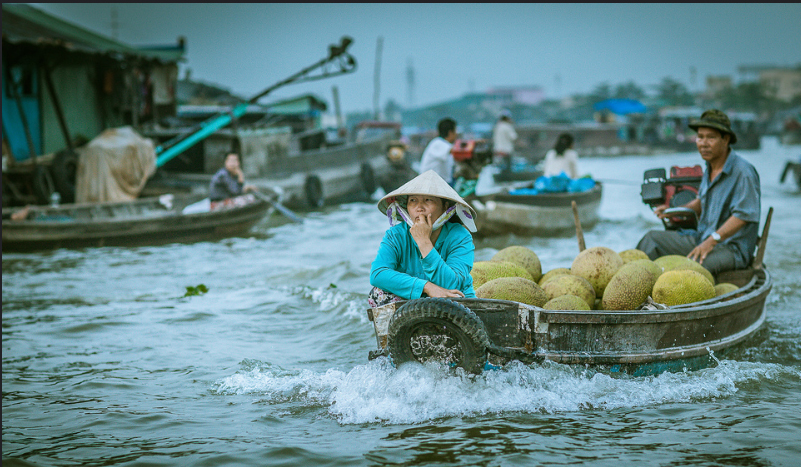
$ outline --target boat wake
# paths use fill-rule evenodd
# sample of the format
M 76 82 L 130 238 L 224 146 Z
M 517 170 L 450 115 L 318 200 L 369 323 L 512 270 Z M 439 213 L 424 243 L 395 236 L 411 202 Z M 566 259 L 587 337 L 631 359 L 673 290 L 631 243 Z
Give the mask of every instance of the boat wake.
M 346 372 L 332 369 L 322 373 L 306 370 L 290 371 L 252 360 L 243 361 L 241 371 L 212 384 L 211 392 L 220 395 L 259 395 L 272 404 L 291 402 L 324 409 L 341 424 L 385 423 L 392 424 L 415 424 L 443 418 L 515 413 L 552 413 L 600 410 L 713 400 L 730 397 L 741 389 L 771 382 L 801 379 L 801 370 L 776 364 L 743 362 L 724 360 L 716 367 L 693 372 L 669 373 L 646 377 L 615 376 L 592 370 L 551 363 L 529 366 L 514 362 L 499 370 L 485 372 L 477 376 L 431 364 L 407 364 L 395 369 L 386 358 L 380 358 Z

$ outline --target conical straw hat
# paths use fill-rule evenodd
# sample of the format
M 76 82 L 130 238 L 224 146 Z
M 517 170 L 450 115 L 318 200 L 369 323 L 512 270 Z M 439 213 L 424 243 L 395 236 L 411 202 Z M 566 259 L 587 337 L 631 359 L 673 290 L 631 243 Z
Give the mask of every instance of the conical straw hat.
M 412 194 L 419 195 L 427 195 L 447 199 L 460 204 L 466 207 L 475 218 L 476 214 L 474 209 L 441 177 L 433 170 L 428 170 L 408 182 L 385 196 L 378 202 L 378 210 L 385 214 L 389 206 L 394 199 L 398 197 L 405 197 Z

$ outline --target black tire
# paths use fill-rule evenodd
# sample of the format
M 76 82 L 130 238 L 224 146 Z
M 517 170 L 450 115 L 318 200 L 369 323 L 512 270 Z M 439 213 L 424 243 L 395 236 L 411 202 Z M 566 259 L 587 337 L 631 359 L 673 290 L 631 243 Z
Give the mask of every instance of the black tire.
M 362 163 L 360 171 L 360 178 L 362 187 L 368 196 L 375 192 L 377 185 L 374 171 L 370 164 L 365 162 L 366 163 Z
M 484 324 L 477 315 L 463 305 L 444 298 L 425 298 L 407 302 L 396 311 L 390 322 L 388 332 L 388 345 L 390 356 L 396 365 L 411 361 L 423 362 L 436 361 L 463 368 L 470 373 L 480 373 L 483 369 L 490 343 Z
M 55 190 L 53 179 L 48 168 L 38 164 L 34 170 L 33 175 L 32 186 L 33 192 L 36 197 L 39 204 L 49 204 L 51 200 L 51 196 Z
M 68 149 L 58 152 L 55 156 L 51 168 L 55 189 L 60 193 L 62 202 L 71 203 L 75 201 L 76 187 L 76 182 L 78 163 L 78 155 L 73 151 Z
M 313 208 L 321 208 L 324 204 L 324 200 L 322 183 L 318 176 L 314 175 L 308 175 L 304 183 L 304 192 L 306 196 L 306 200 L 308 205 Z

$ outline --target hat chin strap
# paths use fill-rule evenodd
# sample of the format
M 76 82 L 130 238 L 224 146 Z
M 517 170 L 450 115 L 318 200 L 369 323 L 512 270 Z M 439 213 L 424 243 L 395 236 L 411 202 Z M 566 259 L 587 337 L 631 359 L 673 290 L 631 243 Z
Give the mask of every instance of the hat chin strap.
M 456 214 L 472 233 L 476 231 L 475 223 L 468 211 L 456 203 L 445 211 L 432 225 L 432 231 L 440 228 Z M 399 223 L 404 222 L 411 227 L 414 223 L 411 217 L 406 210 L 396 201 L 388 205 L 387 215 L 390 225 L 393 226 Z

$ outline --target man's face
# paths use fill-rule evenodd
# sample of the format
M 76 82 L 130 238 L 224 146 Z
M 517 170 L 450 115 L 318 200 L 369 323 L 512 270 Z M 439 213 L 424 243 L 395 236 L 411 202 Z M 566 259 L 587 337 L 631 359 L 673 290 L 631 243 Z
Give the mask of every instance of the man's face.
M 699 127 L 697 133 L 696 142 L 697 148 L 701 156 L 705 161 L 710 162 L 723 158 L 728 154 L 728 146 L 730 135 L 721 133 L 719 130 L 705 127 Z
M 454 143 L 457 138 L 457 134 L 455 130 L 450 130 L 450 131 L 447 137 L 445 138 L 447 142 Z

